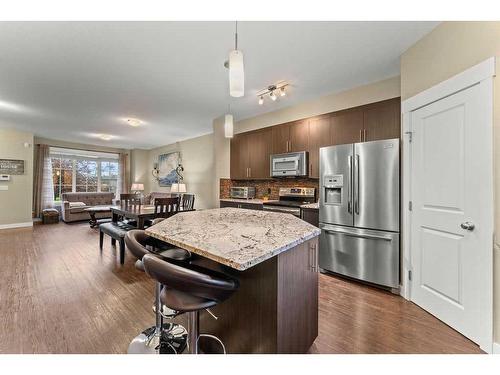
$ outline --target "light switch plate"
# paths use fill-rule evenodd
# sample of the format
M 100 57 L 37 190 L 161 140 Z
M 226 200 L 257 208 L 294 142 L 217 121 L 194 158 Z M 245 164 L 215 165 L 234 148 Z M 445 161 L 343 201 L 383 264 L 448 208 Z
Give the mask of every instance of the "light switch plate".
M 6 185 L 0 185 L 0 191 L 6 191 L 8 190 L 8 186 Z

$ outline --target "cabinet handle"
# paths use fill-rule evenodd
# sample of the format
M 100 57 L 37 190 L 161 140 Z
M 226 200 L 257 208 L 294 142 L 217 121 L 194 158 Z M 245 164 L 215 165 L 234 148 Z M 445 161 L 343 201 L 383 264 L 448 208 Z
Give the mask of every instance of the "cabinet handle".
M 249 174 L 248 172 L 248 177 L 251 177 L 251 167 L 248 168 Z
M 361 128 L 359 131 L 359 141 L 362 142 L 362 135 L 363 131 Z
M 363 141 L 366 142 L 366 134 L 367 132 L 365 128 L 363 131 Z
M 310 169 L 309 176 L 312 176 L 312 163 L 310 163 Z

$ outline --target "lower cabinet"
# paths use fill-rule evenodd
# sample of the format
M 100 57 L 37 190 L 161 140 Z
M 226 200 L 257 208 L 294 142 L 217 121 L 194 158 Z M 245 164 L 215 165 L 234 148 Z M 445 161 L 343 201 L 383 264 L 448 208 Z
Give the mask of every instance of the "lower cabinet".
M 301 219 L 317 227 L 319 227 L 319 211 L 318 209 L 306 208 L 301 208 Z
M 254 203 L 243 203 L 245 202 L 239 203 L 241 202 L 223 201 L 221 199 L 220 204 L 220 208 L 229 207 L 247 209 L 260 210 L 264 209 L 262 204 Z

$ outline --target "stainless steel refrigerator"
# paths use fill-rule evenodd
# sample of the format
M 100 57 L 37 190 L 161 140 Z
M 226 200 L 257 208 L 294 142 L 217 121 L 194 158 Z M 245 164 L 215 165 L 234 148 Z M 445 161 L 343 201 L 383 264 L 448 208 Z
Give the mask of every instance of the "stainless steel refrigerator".
M 319 265 L 322 269 L 388 287 L 399 288 L 399 240 L 400 220 L 399 139 L 386 140 L 326 147 L 320 149 L 320 204 L 319 217 L 321 232 L 320 240 Z

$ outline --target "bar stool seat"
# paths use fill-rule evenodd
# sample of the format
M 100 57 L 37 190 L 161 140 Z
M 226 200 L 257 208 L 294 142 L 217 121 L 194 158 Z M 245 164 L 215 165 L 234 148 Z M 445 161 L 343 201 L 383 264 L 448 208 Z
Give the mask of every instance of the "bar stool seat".
M 161 259 L 151 254 L 146 254 L 143 258 L 144 267 L 147 274 L 165 286 L 160 295 L 160 301 L 168 307 L 182 313 L 188 313 L 188 321 L 189 351 L 193 354 L 198 354 L 198 340 L 200 336 L 207 336 L 218 341 L 225 352 L 225 348 L 222 342 L 213 335 L 199 335 L 199 311 L 210 308 L 224 301 L 232 295 L 239 287 L 238 280 L 222 273 L 192 264 L 179 264 Z
M 163 324 L 163 318 L 172 318 L 178 315 L 179 312 L 168 308 L 161 303 L 160 296 L 162 285 L 157 281 L 155 287 L 155 303 L 153 308 L 156 318 L 155 326 L 150 327 L 144 330 L 132 340 L 129 346 L 128 353 L 147 354 L 177 353 L 183 351 L 186 346 L 187 336 L 185 328 L 173 322 Z M 144 230 L 133 229 L 129 231 L 125 237 L 125 242 L 129 250 L 137 259 L 135 265 L 137 269 L 144 271 L 144 266 L 142 260 L 146 255 L 157 257 L 163 261 L 171 260 L 177 262 L 184 262 L 189 260 L 191 256 L 190 252 L 156 240 L 146 234 Z

